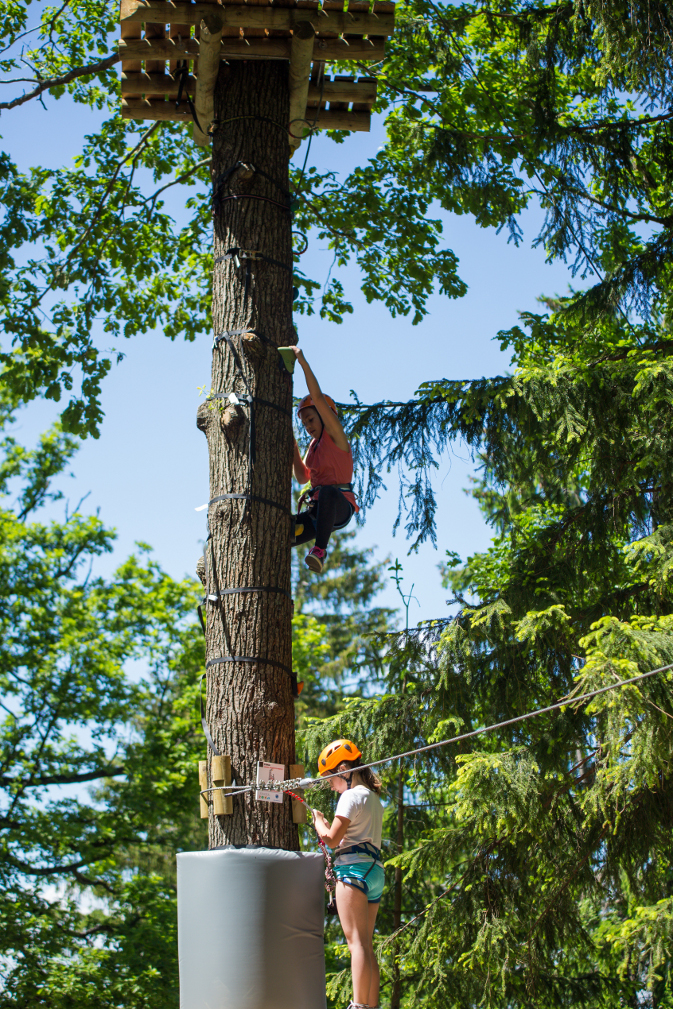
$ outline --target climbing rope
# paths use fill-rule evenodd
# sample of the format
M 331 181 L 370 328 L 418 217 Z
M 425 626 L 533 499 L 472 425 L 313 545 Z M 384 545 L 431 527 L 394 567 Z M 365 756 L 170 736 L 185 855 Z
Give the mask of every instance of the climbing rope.
M 337 880 L 333 868 L 331 855 L 325 843 L 318 833 L 315 827 L 315 822 L 312 817 L 312 822 L 316 833 L 317 839 L 325 861 L 325 887 L 329 898 L 327 908 L 327 913 L 332 914 L 337 913 L 336 898 L 336 886 Z M 311 808 L 303 797 L 288 788 L 284 790 L 288 795 L 304 804 L 312 814 Z

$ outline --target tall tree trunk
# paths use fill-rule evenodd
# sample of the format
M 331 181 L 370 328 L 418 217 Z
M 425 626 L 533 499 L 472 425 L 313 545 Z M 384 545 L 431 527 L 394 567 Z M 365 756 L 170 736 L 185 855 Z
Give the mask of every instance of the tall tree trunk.
M 404 847 L 404 780 L 401 761 L 398 779 L 396 839 L 397 854 L 401 854 Z M 393 917 L 393 932 L 401 926 L 402 908 L 402 869 L 396 865 L 395 870 Z M 398 952 L 398 945 L 396 941 L 393 946 L 393 976 L 390 1007 L 394 1009 L 400 1009 L 401 999 L 401 981 L 399 965 L 397 960 Z
M 292 441 L 292 384 L 275 347 L 296 343 L 292 322 L 292 259 L 288 185 L 288 144 L 289 94 L 287 62 L 234 61 L 221 66 L 214 97 L 217 126 L 213 144 L 214 267 L 213 316 L 215 338 L 226 332 L 231 342 L 221 338 L 213 351 L 211 395 L 236 393 L 240 399 L 252 393 L 253 403 L 232 404 L 225 398 L 212 398 L 200 407 L 197 423 L 207 436 L 210 466 L 209 542 L 206 548 L 207 594 L 216 597 L 207 602 L 206 661 L 242 657 L 259 661 L 222 661 L 208 666 L 207 722 L 218 750 L 231 756 L 233 783 L 254 782 L 258 759 L 287 765 L 295 761 L 294 710 L 291 682 L 290 518 Z M 287 798 L 282 804 L 258 802 L 248 795 L 233 799 L 233 815 L 217 816 L 210 812 L 209 845 L 250 844 L 297 850 L 298 836 Z M 231 494 L 251 495 L 250 499 L 211 499 Z M 255 591 L 224 594 L 226 590 L 252 587 Z M 254 412 L 253 443 L 254 462 L 251 466 L 251 425 Z M 261 254 L 262 258 L 246 258 L 241 251 Z

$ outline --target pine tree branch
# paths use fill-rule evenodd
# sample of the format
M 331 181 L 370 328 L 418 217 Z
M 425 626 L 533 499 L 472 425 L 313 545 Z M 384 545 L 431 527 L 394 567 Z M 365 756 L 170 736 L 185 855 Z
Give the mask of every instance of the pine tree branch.
M 76 68 L 59 77 L 49 78 L 43 81 L 33 90 L 9 102 L 0 102 L 0 109 L 11 109 L 21 105 L 40 95 L 45 91 L 64 85 L 77 78 L 89 75 L 93 75 L 108 69 L 121 60 L 121 55 L 117 53 L 96 63 L 89 64 L 83 67 Z

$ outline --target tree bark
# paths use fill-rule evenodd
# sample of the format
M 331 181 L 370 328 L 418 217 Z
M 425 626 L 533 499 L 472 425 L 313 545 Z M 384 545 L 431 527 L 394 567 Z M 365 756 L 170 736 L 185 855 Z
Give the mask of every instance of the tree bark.
M 258 759 L 289 765 L 295 761 L 294 706 L 291 683 L 290 515 L 292 444 L 292 384 L 275 347 L 296 343 L 292 322 L 292 255 L 288 184 L 288 142 L 289 92 L 287 63 L 271 61 L 233 62 L 220 68 L 213 101 L 217 125 L 213 145 L 214 248 L 213 317 L 215 335 L 230 333 L 231 345 L 222 339 L 213 350 L 211 394 L 253 394 L 253 405 L 212 398 L 200 408 L 197 422 L 208 438 L 211 499 L 230 493 L 252 495 L 252 500 L 229 498 L 209 504 L 210 541 L 206 545 L 206 591 L 217 598 L 207 602 L 206 661 L 237 656 L 260 661 L 219 663 L 209 666 L 206 718 L 217 748 L 231 756 L 233 784 L 255 782 Z M 288 798 L 281 804 L 256 802 L 253 794 L 233 799 L 233 816 L 214 816 L 210 803 L 209 848 L 227 844 L 250 844 L 297 850 L 299 838 Z M 250 466 L 251 413 L 254 409 L 254 466 Z M 256 591 L 218 595 L 229 588 L 254 587 Z M 240 255 L 240 250 L 262 254 L 275 262 Z

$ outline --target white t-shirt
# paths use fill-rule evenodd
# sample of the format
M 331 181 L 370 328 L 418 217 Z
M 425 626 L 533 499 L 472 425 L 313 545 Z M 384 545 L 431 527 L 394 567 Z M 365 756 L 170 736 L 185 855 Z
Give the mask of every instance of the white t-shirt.
M 344 817 L 350 821 L 345 835 L 340 844 L 335 850 L 335 855 L 340 864 L 350 864 L 369 860 L 366 855 L 354 853 L 349 855 L 339 856 L 339 851 L 353 845 L 368 842 L 379 850 L 381 846 L 383 809 L 379 796 L 364 785 L 357 785 L 343 792 L 338 801 L 335 815 Z

